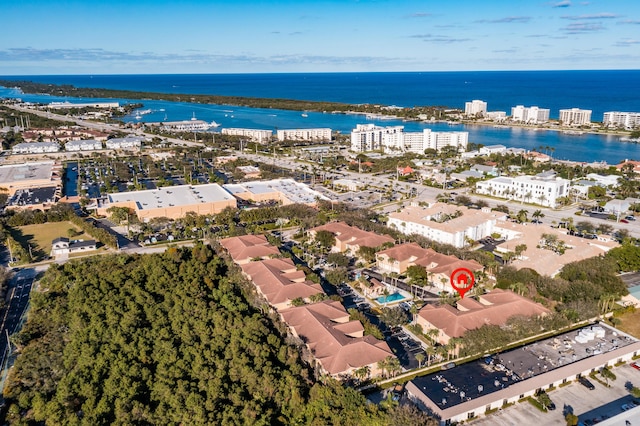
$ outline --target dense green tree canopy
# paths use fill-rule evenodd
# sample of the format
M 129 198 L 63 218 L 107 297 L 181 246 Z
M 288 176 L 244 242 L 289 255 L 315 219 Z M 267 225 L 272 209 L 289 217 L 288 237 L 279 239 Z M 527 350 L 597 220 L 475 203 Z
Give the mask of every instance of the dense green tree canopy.
M 6 420 L 11 424 L 42 422 L 49 424 L 249 424 L 254 425 L 293 424 L 387 424 L 392 413 L 365 403 L 363 395 L 327 380 L 326 384 L 314 383 L 296 348 L 285 344 L 281 328 L 250 305 L 244 295 L 250 288 L 235 269 L 231 268 L 207 246 L 198 245 L 191 249 L 170 248 L 163 254 L 136 256 L 117 255 L 89 258 L 51 267 L 40 283 L 40 291 L 34 293 L 28 322 L 14 339 L 20 353 L 6 384 L 5 393 L 9 408 Z

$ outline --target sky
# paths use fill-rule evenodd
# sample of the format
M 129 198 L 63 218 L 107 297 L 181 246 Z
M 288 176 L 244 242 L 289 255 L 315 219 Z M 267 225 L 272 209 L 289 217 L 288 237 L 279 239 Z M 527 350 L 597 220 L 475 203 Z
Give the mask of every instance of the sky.
M 227 73 L 415 71 L 620 69 L 640 69 L 640 1 L 636 0 L 338 0 L 185 0 L 179 1 L 151 0 L 22 0 L 18 1 L 2 0 L 0 32 L 0 75 L 101 74 Z

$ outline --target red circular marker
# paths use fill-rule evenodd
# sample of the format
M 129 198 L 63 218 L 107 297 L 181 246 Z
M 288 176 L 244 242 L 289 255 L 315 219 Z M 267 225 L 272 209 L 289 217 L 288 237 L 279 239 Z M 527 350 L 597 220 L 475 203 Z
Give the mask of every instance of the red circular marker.
M 464 298 L 464 295 L 472 288 L 475 283 L 475 278 L 473 273 L 469 269 L 465 268 L 459 268 L 454 270 L 450 277 L 450 281 L 451 285 L 459 294 L 461 298 Z

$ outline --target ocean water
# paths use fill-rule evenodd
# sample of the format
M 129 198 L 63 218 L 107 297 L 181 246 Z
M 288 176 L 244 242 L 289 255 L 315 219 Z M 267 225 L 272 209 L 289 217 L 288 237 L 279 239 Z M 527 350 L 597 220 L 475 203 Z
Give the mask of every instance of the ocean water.
M 559 109 L 576 107 L 593 111 L 592 119 L 600 122 L 605 111 L 640 111 L 640 70 L 587 70 L 582 71 L 520 71 L 347 73 L 246 74 L 207 74 L 125 75 L 35 76 L 20 76 L 0 77 L 4 79 L 26 79 L 42 83 L 69 84 L 79 87 L 90 87 L 166 93 L 203 94 L 341 102 L 348 103 L 376 103 L 409 107 L 436 105 L 464 109 L 464 102 L 474 99 L 487 100 L 489 110 L 503 110 L 510 114 L 510 108 L 520 104 L 551 109 L 551 118 L 557 118 Z
M 466 101 L 480 99 L 487 101 L 489 110 L 503 110 L 510 114 L 510 107 L 520 104 L 551 108 L 551 118 L 557 118 L 559 109 L 576 107 L 593 110 L 592 121 L 601 121 L 605 111 L 640 111 L 640 99 L 636 88 L 640 86 L 640 70 L 612 70 L 606 71 L 433 72 L 409 73 L 247 74 L 173 75 L 22 76 L 0 77 L 2 79 L 27 80 L 55 84 L 70 84 L 74 86 L 185 94 L 203 94 L 378 104 L 403 106 L 434 105 L 463 108 Z M 361 115 L 331 114 L 308 112 L 308 117 L 303 117 L 300 112 L 178 102 L 144 101 L 145 109 L 152 109 L 140 121 L 184 120 L 194 117 L 219 123 L 222 127 L 237 127 L 263 129 L 328 127 L 346 134 L 358 124 L 369 122 L 381 125 L 404 125 L 406 131 L 420 131 L 425 128 L 440 131 L 458 130 L 469 131 L 469 141 L 486 145 L 498 144 L 529 149 L 554 148 L 554 158 L 586 162 L 599 161 L 615 164 L 625 159 L 640 159 L 640 144 L 620 142 L 616 135 L 569 135 L 551 131 L 471 125 L 448 126 L 444 123 L 424 123 L 377 119 L 369 120 Z M 9 88 L 0 88 L 0 97 L 18 97 L 30 102 L 75 101 L 70 98 L 22 94 Z M 124 119 L 131 122 L 137 121 L 133 115 Z M 119 102 L 140 102 L 120 98 Z

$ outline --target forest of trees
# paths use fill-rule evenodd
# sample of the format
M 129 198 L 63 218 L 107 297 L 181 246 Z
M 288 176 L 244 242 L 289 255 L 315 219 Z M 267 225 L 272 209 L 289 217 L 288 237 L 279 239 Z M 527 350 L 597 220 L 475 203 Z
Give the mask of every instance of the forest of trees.
M 379 406 L 366 403 L 362 395 L 329 379 L 315 383 L 309 368 L 301 362 L 297 348 L 287 345 L 280 327 L 248 303 L 243 291 L 241 275 L 232 269 L 208 246 L 200 244 L 190 249 L 169 248 L 165 253 L 150 255 L 111 255 L 84 259 L 50 267 L 33 295 L 28 320 L 21 332 L 13 337 L 19 355 L 7 381 L 4 393 L 8 407 L 5 420 L 10 424 L 159 424 L 248 424 L 255 425 L 294 424 L 340 425 L 435 424 L 420 412 L 392 404 Z
M 16 81 L 0 80 L 0 85 L 11 87 L 18 87 L 25 93 L 46 93 L 59 96 L 102 98 L 147 99 L 180 102 L 186 101 L 207 104 L 244 106 L 254 108 L 261 108 L 306 111 L 337 111 L 341 112 L 354 111 L 369 113 L 389 114 L 389 110 L 380 105 L 366 104 L 351 104 L 332 102 L 311 101 L 287 99 L 257 98 L 230 96 L 191 94 L 173 94 L 92 88 L 82 88 L 69 85 L 58 85 L 38 83 L 29 81 Z M 405 118 L 417 118 L 421 113 L 440 119 L 444 117 L 444 111 L 451 108 L 442 106 L 417 106 L 412 108 L 402 108 L 394 109 L 391 113 L 397 116 Z

